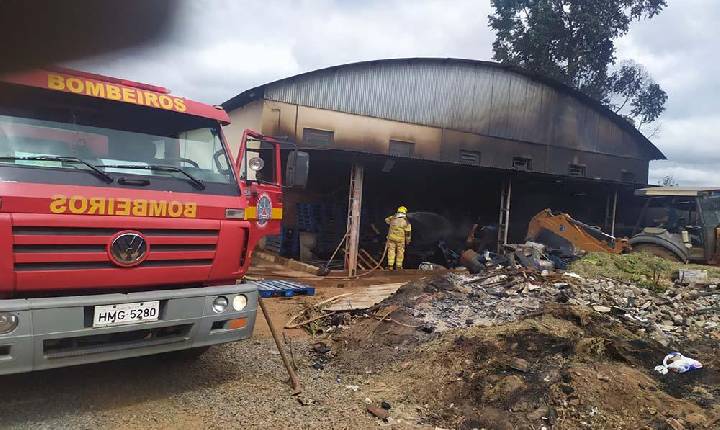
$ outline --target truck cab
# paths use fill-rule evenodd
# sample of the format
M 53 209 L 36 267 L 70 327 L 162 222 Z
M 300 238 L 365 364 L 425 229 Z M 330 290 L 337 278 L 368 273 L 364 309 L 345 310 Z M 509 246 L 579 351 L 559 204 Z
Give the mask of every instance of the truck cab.
M 65 69 L 53 68 L 0 77 L 0 374 L 12 373 L 201 347 L 250 337 L 254 323 L 258 292 L 253 284 L 238 282 L 249 267 L 252 251 L 262 236 L 279 233 L 282 208 L 281 141 L 246 130 L 237 159 L 232 157 L 220 127 L 230 121 L 223 109 L 175 96 L 162 87 Z M 297 185 L 306 178 L 307 166 L 297 163 L 303 154 L 293 153 L 287 167 Z
M 671 187 L 653 187 L 636 190 L 636 195 L 647 198 L 629 242 L 635 252 L 646 252 L 676 261 L 710 264 L 718 264 L 718 239 L 720 224 L 720 189 L 706 188 Z

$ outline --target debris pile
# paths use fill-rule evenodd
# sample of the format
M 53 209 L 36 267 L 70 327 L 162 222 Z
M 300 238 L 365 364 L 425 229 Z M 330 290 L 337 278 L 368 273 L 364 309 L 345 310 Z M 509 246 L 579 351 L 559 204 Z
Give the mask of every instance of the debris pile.
M 403 388 L 382 394 L 396 403 L 400 400 L 424 405 L 422 412 L 431 422 L 444 428 L 532 429 L 551 428 L 668 428 L 669 422 L 677 423 L 684 428 L 716 428 L 719 421 L 717 379 L 720 375 L 715 369 L 706 368 L 685 374 L 658 375 L 652 368 L 666 350 L 656 342 L 638 336 L 607 315 L 579 306 L 553 304 L 543 308 L 542 313 L 514 322 L 491 327 L 477 327 L 450 333 L 414 348 L 391 365 L 391 370 L 378 375 L 376 383 Z
M 379 386 L 378 393 L 394 405 L 392 412 L 375 407 L 369 413 L 390 423 L 397 411 L 416 410 L 421 423 L 451 428 L 716 428 L 720 420 L 720 366 L 717 344 L 720 336 L 720 288 L 711 281 L 716 275 L 710 268 L 707 274 L 682 274 L 673 281 L 672 271 L 678 267 L 658 265 L 650 256 L 615 256 L 602 262 L 614 267 L 590 278 L 586 267 L 575 265 L 582 274 L 533 270 L 518 266 L 485 267 L 480 274 L 440 273 L 404 285 L 390 296 L 370 308 L 331 312 L 327 309 L 307 309 L 302 318 L 312 319 L 325 312 L 329 315 L 322 319 L 332 352 L 314 350 L 319 357 L 315 369 L 333 366 L 333 371 L 372 375 L 367 387 Z M 591 263 L 579 261 L 597 271 L 603 266 L 590 256 Z M 346 317 L 338 324 L 338 315 Z
M 673 340 L 682 339 L 692 340 L 704 337 L 720 338 L 720 290 L 717 285 L 697 286 L 673 285 L 660 292 L 631 283 L 606 279 L 586 279 L 571 272 L 543 275 L 517 268 L 497 268 L 486 272 L 479 276 L 471 276 L 449 273 L 405 285 L 392 297 L 378 305 L 379 310 L 393 305 L 392 317 L 397 319 L 398 313 L 405 313 L 427 332 L 443 332 L 451 329 L 473 326 L 490 326 L 514 321 L 537 312 L 547 303 L 565 303 L 590 307 L 597 312 L 606 313 L 639 334 L 647 334 L 662 344 L 669 345 Z
M 695 340 L 703 337 L 720 338 L 720 315 L 720 291 L 716 284 L 693 287 L 682 285 L 674 285 L 660 292 L 630 284 L 609 280 L 585 280 L 572 289 L 574 296 L 568 299 L 568 303 L 592 306 L 596 311 L 610 314 L 636 330 L 640 334 L 646 333 L 665 346 L 669 345 L 671 341 L 680 339 Z
M 444 273 L 406 284 L 378 305 L 344 309 L 343 303 L 351 294 L 347 293 L 307 306 L 287 322 L 286 328 L 302 327 L 314 335 L 336 332 L 357 319 L 367 319 L 382 323 L 392 323 L 402 328 L 404 338 L 411 332 L 420 340 L 430 333 L 440 333 L 453 329 L 476 326 L 491 326 L 515 321 L 537 313 L 547 304 L 556 303 L 585 306 L 621 322 L 638 335 L 648 336 L 666 347 L 680 340 L 720 339 L 720 287 L 716 284 L 690 284 L 672 283 L 669 270 L 652 274 L 653 256 L 614 256 L 610 261 L 615 267 L 604 272 L 617 278 L 587 278 L 572 272 L 557 273 L 529 270 L 518 266 L 490 268 L 477 275 Z M 580 261 L 581 274 L 588 271 L 583 266 L 598 264 L 595 254 Z
M 720 280 L 720 267 L 711 266 L 689 265 L 668 260 L 645 253 L 634 253 L 617 255 L 605 253 L 590 253 L 580 259 L 572 263 L 568 269 L 586 278 L 595 279 L 610 279 L 621 282 L 626 282 L 653 289 L 662 289 L 672 285 L 674 280 L 674 274 L 681 270 L 694 269 L 706 271 L 710 280 L 715 279 Z
M 318 302 L 305 304 L 300 312 L 292 316 L 285 324 L 284 328 L 302 328 L 309 332 L 313 336 L 320 334 L 346 323 L 351 319 L 349 313 L 341 313 L 329 312 L 325 309 L 333 302 L 344 297 L 351 295 L 351 293 L 344 293 Z
M 474 326 L 490 326 L 517 320 L 526 315 L 538 311 L 544 302 L 556 302 L 558 294 L 570 284 L 554 282 L 548 277 L 519 269 L 500 268 L 485 272 L 480 276 L 466 276 L 452 273 L 437 276 L 425 282 L 420 281 L 416 284 L 422 284 L 422 291 L 418 291 L 414 282 L 402 288 L 388 303 L 398 305 L 400 309 L 414 318 L 429 332 L 442 332 L 456 328 Z M 561 280 L 557 275 L 552 279 Z

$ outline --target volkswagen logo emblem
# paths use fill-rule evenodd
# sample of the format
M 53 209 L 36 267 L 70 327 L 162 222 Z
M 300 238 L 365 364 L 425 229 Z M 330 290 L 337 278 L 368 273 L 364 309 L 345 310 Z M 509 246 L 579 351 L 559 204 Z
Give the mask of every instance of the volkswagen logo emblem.
M 121 267 L 131 267 L 139 264 L 146 258 L 149 248 L 148 244 L 141 233 L 133 231 L 123 231 L 114 236 L 108 247 L 108 253 L 112 262 Z

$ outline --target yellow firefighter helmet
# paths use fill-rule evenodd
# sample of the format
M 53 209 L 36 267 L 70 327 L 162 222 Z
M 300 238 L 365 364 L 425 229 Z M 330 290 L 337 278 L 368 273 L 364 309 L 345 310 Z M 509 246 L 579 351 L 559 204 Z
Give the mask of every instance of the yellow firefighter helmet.
M 406 207 L 405 206 L 401 206 L 397 208 L 397 213 L 407 214 L 408 211 Z

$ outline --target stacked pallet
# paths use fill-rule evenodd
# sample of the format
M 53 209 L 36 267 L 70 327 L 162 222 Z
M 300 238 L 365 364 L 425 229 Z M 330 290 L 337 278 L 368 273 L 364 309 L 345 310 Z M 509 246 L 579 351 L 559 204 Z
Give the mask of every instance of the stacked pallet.
M 319 258 L 328 258 L 339 242 L 344 237 L 346 226 L 346 207 L 332 203 L 297 203 L 297 225 L 299 230 L 315 233 L 316 237 L 315 246 L 312 252 Z

